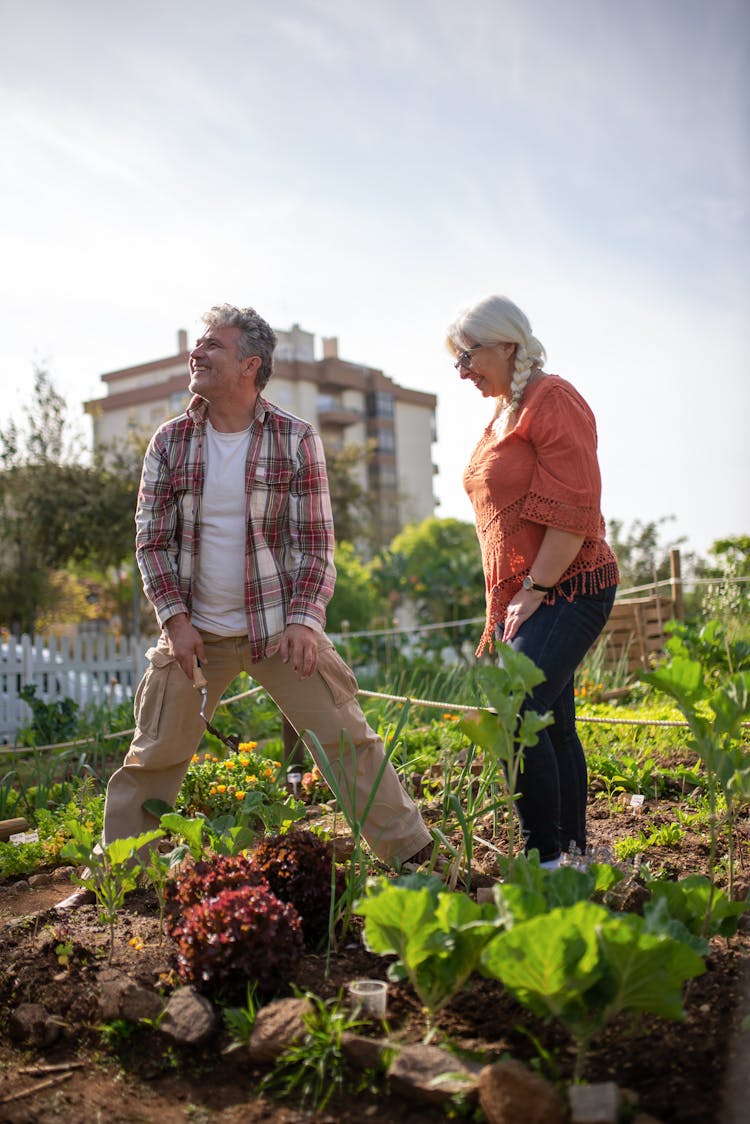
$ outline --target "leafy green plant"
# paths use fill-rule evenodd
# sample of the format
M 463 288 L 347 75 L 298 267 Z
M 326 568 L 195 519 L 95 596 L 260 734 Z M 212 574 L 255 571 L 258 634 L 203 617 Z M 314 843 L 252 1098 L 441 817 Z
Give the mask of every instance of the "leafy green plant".
M 675 882 L 646 877 L 646 884 L 651 893 L 651 900 L 644 909 L 644 915 L 647 919 L 655 914 L 661 905 L 665 906 L 669 919 L 674 919 L 689 932 L 706 940 L 712 936 L 731 937 L 736 933 L 740 917 L 750 909 L 750 900 L 732 901 L 724 891 L 712 887 L 711 880 L 695 873 Z
M 244 1005 L 226 1007 L 223 1012 L 225 1024 L 232 1041 L 225 1053 L 248 1045 L 255 1023 L 258 1011 L 258 1004 L 256 1000 L 256 983 L 248 982 L 246 989 L 246 996 Z
M 326 1001 L 309 992 L 303 992 L 312 1007 L 303 1017 L 305 1034 L 302 1040 L 287 1047 L 277 1059 L 271 1072 L 261 1080 L 260 1090 L 282 1097 L 294 1097 L 300 1107 L 313 1112 L 322 1111 L 334 1093 L 341 1095 L 347 1090 L 349 1073 L 342 1045 L 343 1035 L 359 1029 L 366 1024 L 345 1007 L 341 994 L 331 1001 Z
M 160 932 L 164 934 L 164 920 L 168 887 L 172 884 L 172 874 L 183 858 L 180 847 L 176 847 L 164 854 L 156 848 L 149 848 L 140 859 L 142 873 L 148 880 L 156 894 L 159 912 L 159 922 Z
M 522 769 L 524 752 L 538 744 L 540 731 L 552 723 L 552 713 L 539 714 L 532 710 L 526 710 L 519 719 L 523 703 L 537 685 L 544 681 L 544 674 L 528 657 L 504 644 L 498 644 L 499 666 L 482 666 L 475 675 L 494 712 L 470 712 L 459 720 L 459 726 L 474 742 L 485 749 L 505 778 L 504 800 L 507 812 L 508 848 L 510 855 L 516 850 L 516 831 L 514 810 L 518 792 L 518 778 Z
M 357 904 L 356 912 L 365 917 L 365 941 L 371 951 L 384 955 L 395 955 L 398 959 L 388 967 L 388 978 L 395 980 L 408 979 L 427 1011 L 431 1036 L 436 1015 L 460 989 L 478 964 L 482 948 L 497 924 L 495 907 L 490 903 L 480 906 L 464 894 L 447 892 L 438 878 L 417 873 L 393 880 L 381 877 L 368 883 L 366 897 Z
M 558 908 L 517 924 L 494 935 L 484 949 L 481 961 L 482 972 L 500 980 L 515 997 L 539 1017 L 559 1019 L 576 1043 L 575 1080 L 581 1079 L 586 1053 L 591 1041 L 619 1011 L 647 1011 L 665 1018 L 683 1018 L 682 987 L 685 981 L 704 972 L 704 964 L 696 952 L 683 942 L 648 932 L 644 919 L 633 914 L 613 914 L 597 903 L 580 901 L 571 906 Z
M 741 738 L 741 722 L 750 715 L 750 672 L 742 671 L 717 681 L 707 677 L 700 663 L 680 655 L 653 671 L 641 673 L 641 678 L 650 685 L 674 698 L 683 714 L 692 735 L 692 744 L 705 766 L 707 774 L 707 795 L 711 816 L 710 868 L 713 873 L 716 861 L 720 823 L 719 814 L 719 794 L 723 795 L 726 805 L 726 819 L 729 854 L 729 892 L 731 897 L 734 877 L 734 845 L 735 823 L 740 806 L 750 800 L 750 751 Z
M 125 894 L 136 887 L 138 870 L 137 855 L 140 850 L 161 837 L 162 833 L 158 829 L 132 837 L 117 839 L 106 845 L 100 844 L 89 827 L 75 820 L 68 820 L 67 827 L 72 839 L 61 850 L 62 857 L 85 867 L 84 873 L 73 877 L 75 883 L 94 892 L 101 920 L 108 925 L 110 938 L 109 961 L 111 965 L 114 951 L 114 929 L 117 912 L 123 905 Z
M 35 684 L 26 684 L 19 690 L 19 697 L 30 707 L 32 714 L 31 723 L 19 732 L 19 745 L 50 745 L 75 739 L 77 732 L 77 717 L 79 710 L 78 704 L 71 698 L 54 699 L 50 703 L 36 697 L 37 688 Z

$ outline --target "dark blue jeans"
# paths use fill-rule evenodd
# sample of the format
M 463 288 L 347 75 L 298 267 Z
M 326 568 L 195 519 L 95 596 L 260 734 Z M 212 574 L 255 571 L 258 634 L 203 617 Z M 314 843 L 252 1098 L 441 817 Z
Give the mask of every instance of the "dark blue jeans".
M 614 601 L 616 586 L 594 594 L 576 595 L 571 602 L 560 596 L 554 605 L 542 604 L 521 627 L 509 646 L 527 655 L 544 672 L 546 679 L 527 700 L 524 707 L 540 712 L 552 711 L 555 723 L 541 732 L 538 744 L 525 751 L 519 786 L 521 793 L 517 808 L 527 851 L 538 849 L 541 861 L 550 860 L 571 849 L 571 842 L 582 854 L 586 848 L 587 769 L 583 748 L 576 730 L 574 685 L 574 672 L 605 626 Z

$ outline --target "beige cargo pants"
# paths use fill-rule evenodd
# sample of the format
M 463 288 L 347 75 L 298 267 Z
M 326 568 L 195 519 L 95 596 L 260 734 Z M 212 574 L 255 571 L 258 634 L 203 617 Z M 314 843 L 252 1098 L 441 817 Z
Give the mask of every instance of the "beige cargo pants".
M 318 634 L 318 667 L 311 677 L 300 681 L 290 663 L 284 663 L 279 654 L 255 663 L 250 661 L 248 639 L 202 634 L 208 660 L 201 666 L 208 683 L 207 714 L 211 715 L 231 680 L 244 670 L 264 688 L 297 731 L 311 730 L 324 748 L 351 812 L 360 819 L 384 759 L 384 744 L 368 724 L 357 701 L 357 681 L 326 635 Z M 103 838 L 106 845 L 116 838 L 131 837 L 154 827 L 156 820 L 142 809 L 143 802 L 157 797 L 173 806 L 192 758 L 206 729 L 200 714 L 201 696 L 174 659 L 165 633 L 156 646 L 148 651 L 149 666 L 137 690 L 134 702 L 136 728 L 132 743 L 120 769 L 110 778 L 106 797 Z M 361 833 L 376 856 L 386 863 L 403 862 L 431 842 L 431 835 L 389 761 L 384 770 Z M 314 760 L 317 756 L 314 744 L 306 742 Z M 252 731 L 246 731 L 247 740 L 252 740 Z

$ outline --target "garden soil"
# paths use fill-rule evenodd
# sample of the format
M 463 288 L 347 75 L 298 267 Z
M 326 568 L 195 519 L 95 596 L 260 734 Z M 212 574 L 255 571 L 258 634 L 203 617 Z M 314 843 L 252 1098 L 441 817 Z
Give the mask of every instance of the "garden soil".
M 32 888 L 23 880 L 0 885 L 0 1120 L 12 1124 L 57 1124 L 61 1121 L 226 1124 L 290 1124 L 310 1120 L 360 1124 L 368 1120 L 390 1124 L 446 1120 L 444 1110 L 402 1101 L 383 1085 L 332 1101 L 317 1115 L 258 1094 L 263 1071 L 250 1066 L 242 1049 L 226 1052 L 230 1039 L 223 1034 L 202 1050 L 168 1046 L 166 1038 L 148 1025 L 101 1028 L 96 977 L 107 965 L 109 937 L 93 906 L 83 907 L 63 922 L 48 911 L 69 889 L 60 883 Z M 650 1017 L 619 1018 L 594 1042 L 585 1066 L 585 1081 L 616 1081 L 643 1110 L 665 1124 L 737 1124 L 750 1118 L 750 1031 L 739 1028 L 750 1012 L 750 927 L 747 914 L 735 939 L 714 939 L 705 974 L 687 984 L 684 1021 L 678 1023 Z M 570 1081 L 574 1054 L 562 1028 L 536 1020 L 505 993 L 499 983 L 475 976 L 439 1016 L 440 1041 L 485 1062 L 511 1055 L 549 1074 L 545 1059 L 555 1060 L 561 1080 Z M 130 895 L 117 923 L 113 967 L 149 987 L 176 984 L 171 942 L 160 935 L 155 900 L 147 890 Z M 336 996 L 353 977 L 384 977 L 386 961 L 367 952 L 355 930 L 344 947 L 330 956 L 308 954 L 300 959 L 292 984 L 326 998 Z M 590 808 L 590 844 L 603 855 L 615 839 L 670 821 L 672 805 L 646 804 L 639 814 L 592 800 Z M 19 1047 L 6 1033 L 8 1014 L 22 1002 L 38 1002 L 59 1018 L 59 1038 L 46 1048 Z M 389 985 L 390 1036 L 402 1042 L 420 1042 L 426 1033 L 423 1011 L 409 985 Z M 707 852 L 704 843 L 687 833 L 676 850 L 648 850 L 651 869 L 667 868 L 674 877 L 706 872 Z M 68 965 L 61 965 L 55 948 L 69 941 L 74 948 Z M 747 829 L 737 850 L 748 854 Z M 493 874 L 488 860 L 484 882 Z M 52 1069 L 75 1061 L 75 1068 Z

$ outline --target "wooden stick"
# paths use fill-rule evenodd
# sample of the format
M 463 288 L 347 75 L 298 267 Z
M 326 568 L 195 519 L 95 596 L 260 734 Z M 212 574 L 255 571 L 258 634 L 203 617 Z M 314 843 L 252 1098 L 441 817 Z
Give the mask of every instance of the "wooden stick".
M 50 1064 L 22 1067 L 17 1070 L 19 1074 L 36 1076 L 44 1074 L 54 1073 L 83 1067 L 86 1063 L 82 1061 L 72 1061 L 66 1063 Z
M 31 1096 L 44 1089 L 50 1087 L 63 1083 L 74 1076 L 72 1072 L 66 1072 L 48 1078 L 34 1086 L 28 1087 L 17 1092 L 4 1097 L 0 1101 L 1 1104 L 5 1104 Z

